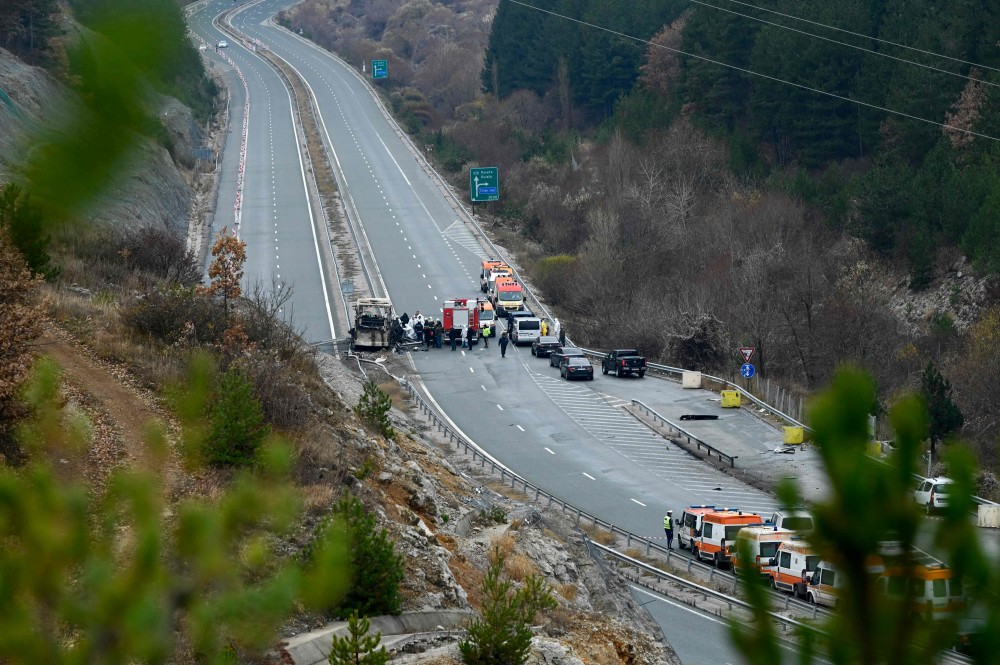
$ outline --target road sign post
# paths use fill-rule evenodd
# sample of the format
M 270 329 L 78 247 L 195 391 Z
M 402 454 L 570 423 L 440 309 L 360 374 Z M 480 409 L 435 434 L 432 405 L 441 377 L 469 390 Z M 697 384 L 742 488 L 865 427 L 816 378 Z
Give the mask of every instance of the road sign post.
M 470 195 L 473 205 L 478 202 L 490 202 L 499 200 L 499 184 L 498 167 L 474 167 L 470 169 Z
M 372 60 L 371 63 L 372 79 L 388 79 L 388 60 Z

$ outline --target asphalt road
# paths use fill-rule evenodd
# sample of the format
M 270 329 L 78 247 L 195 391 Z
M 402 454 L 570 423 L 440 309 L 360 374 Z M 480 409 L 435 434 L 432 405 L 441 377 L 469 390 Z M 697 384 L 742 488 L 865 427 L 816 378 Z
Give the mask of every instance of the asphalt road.
M 635 395 L 651 405 L 673 401 L 671 384 L 648 377 L 636 382 L 598 375 L 592 383 L 566 383 L 546 361 L 531 357 L 528 347 L 511 347 L 502 359 L 496 342 L 488 349 L 452 352 L 449 348 L 413 354 L 413 361 L 432 398 L 466 434 L 512 470 L 575 505 L 640 535 L 660 536 L 664 511 L 693 503 L 714 503 L 767 512 L 775 508 L 775 499 L 710 468 L 648 430 L 620 407 Z M 360 221 L 380 271 L 375 282 L 392 298 L 398 312 L 437 314 L 444 299 L 477 296 L 479 263 L 484 254 L 447 198 L 374 99 L 356 71 L 312 45 L 267 23 L 267 19 L 288 0 L 268 0 L 234 15 L 233 25 L 264 43 L 301 73 L 319 103 L 322 133 L 341 175 L 341 191 L 348 213 Z M 247 160 L 254 159 L 254 194 L 244 210 L 243 232 L 251 254 L 267 256 L 254 265 L 255 274 L 278 274 L 279 257 L 283 279 L 295 282 L 295 320 L 308 320 L 307 337 L 315 338 L 315 313 L 325 307 L 315 291 L 301 286 L 317 269 L 315 253 L 305 242 L 270 246 L 271 224 L 278 222 L 276 237 L 293 228 L 301 231 L 302 203 L 296 203 L 295 167 L 294 140 L 286 114 L 287 96 L 260 62 L 234 44 L 250 83 L 251 143 Z M 699 623 L 676 635 L 668 628 L 688 615 L 686 609 L 660 609 L 663 626 L 671 641 L 706 630 Z M 752 440 L 759 433 L 757 420 L 732 417 L 726 424 L 728 436 Z M 232 4 L 212 1 L 196 18 L 196 30 L 208 30 L 207 20 Z M 730 662 L 725 652 L 710 652 L 692 645 L 690 658 L 710 656 L 713 663 Z M 228 204 L 220 198 L 220 217 Z M 718 640 L 721 649 L 728 648 L 728 640 Z
M 191 13 L 189 25 L 209 46 L 205 53 L 222 69 L 230 94 L 231 130 L 225 146 L 213 237 L 224 227 L 238 227 L 238 234 L 247 244 L 247 259 L 244 269 L 244 290 L 249 293 L 257 283 L 268 289 L 278 282 L 290 285 L 295 293 L 293 299 L 282 313 L 310 342 L 334 339 L 331 295 L 335 293 L 328 273 L 317 259 L 317 235 L 307 193 L 303 168 L 298 151 L 290 96 L 285 86 L 273 69 L 236 40 L 224 35 L 212 25 L 212 19 L 228 4 L 217 2 L 202 6 Z M 245 92 L 235 71 L 216 52 L 215 46 L 222 38 L 230 42 L 225 51 L 243 72 L 250 100 L 242 207 L 238 217 L 233 208 L 236 198 L 239 157 L 244 113 Z

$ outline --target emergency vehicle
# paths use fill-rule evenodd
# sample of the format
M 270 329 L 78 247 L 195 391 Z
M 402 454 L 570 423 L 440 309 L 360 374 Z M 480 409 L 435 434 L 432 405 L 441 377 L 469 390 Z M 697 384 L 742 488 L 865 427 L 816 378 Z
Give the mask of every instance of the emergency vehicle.
M 480 330 L 485 330 L 486 328 L 495 329 L 496 318 L 493 306 L 488 299 L 480 298 L 477 301 L 479 326 Z
M 473 298 L 466 299 L 457 298 L 444 301 L 442 309 L 442 322 L 445 332 L 446 340 L 449 331 L 456 328 L 463 330 L 463 336 L 465 330 L 472 329 L 472 335 L 469 339 L 469 344 L 475 344 L 478 340 L 480 328 L 479 323 L 479 312 L 477 300 Z
M 732 551 L 732 562 L 734 569 L 739 572 L 750 571 L 758 572 L 768 578 L 771 570 L 770 561 L 777 553 L 778 548 L 782 542 L 792 539 L 796 533 L 787 529 L 782 529 L 769 524 L 761 526 L 749 526 L 741 528 L 737 535 L 736 543 Z M 745 567 L 739 558 L 740 550 L 744 541 L 749 548 L 751 557 Z
M 846 582 L 844 575 L 838 572 L 830 562 L 821 561 L 811 575 L 806 594 L 806 599 L 811 603 L 822 605 L 833 608 L 837 606 Z M 866 571 L 874 576 L 881 575 L 886 569 L 880 557 L 872 557 L 866 565 Z
M 712 561 L 717 568 L 721 568 L 731 562 L 732 549 L 740 530 L 745 526 L 762 525 L 763 521 L 759 514 L 736 510 L 717 510 L 705 513 L 702 519 L 700 534 L 692 540 L 692 553 L 696 559 Z
M 495 282 L 493 303 L 498 315 L 502 316 L 511 311 L 518 311 L 522 309 L 524 305 L 523 288 L 517 281 L 509 277 L 499 277 Z
M 909 583 L 911 594 L 910 599 L 914 612 L 930 620 L 936 620 L 950 618 L 958 611 L 965 607 L 965 598 L 960 579 L 953 577 L 951 568 L 939 563 L 915 564 L 910 575 L 906 575 L 901 567 L 891 567 L 886 570 L 880 582 L 880 586 L 890 599 L 901 600 L 906 599 L 907 583 Z
M 502 263 L 496 266 L 491 267 L 486 275 L 485 284 L 481 278 L 481 288 L 492 300 L 496 292 L 494 292 L 496 280 L 505 277 L 513 279 L 513 270 L 508 266 Z
M 481 266 L 481 283 L 480 288 L 483 293 L 487 293 L 490 285 L 490 276 L 493 270 L 502 267 L 507 268 L 508 272 L 507 274 L 510 274 L 509 269 L 502 260 L 484 259 Z
M 811 547 L 806 541 L 794 539 L 780 543 L 776 556 L 771 559 L 769 575 L 772 589 L 790 592 L 796 597 L 805 597 L 811 575 L 817 568 L 820 562 L 820 556 L 813 551 Z
M 678 544 L 681 549 L 689 548 L 695 539 L 700 533 L 703 518 L 705 514 L 716 510 L 715 505 L 692 505 L 684 509 L 680 518 L 675 518 L 675 524 L 677 527 L 677 534 Z

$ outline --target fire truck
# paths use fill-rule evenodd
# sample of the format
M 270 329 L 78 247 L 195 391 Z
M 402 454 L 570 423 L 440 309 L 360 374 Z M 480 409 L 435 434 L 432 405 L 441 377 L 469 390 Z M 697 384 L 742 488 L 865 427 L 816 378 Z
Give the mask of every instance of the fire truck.
M 455 328 L 462 329 L 464 338 L 468 329 L 472 329 L 472 335 L 469 339 L 470 345 L 478 342 L 480 330 L 478 302 L 476 298 L 454 298 L 445 301 L 442 308 L 443 318 L 442 322 L 445 332 L 445 339 L 448 339 L 449 331 Z

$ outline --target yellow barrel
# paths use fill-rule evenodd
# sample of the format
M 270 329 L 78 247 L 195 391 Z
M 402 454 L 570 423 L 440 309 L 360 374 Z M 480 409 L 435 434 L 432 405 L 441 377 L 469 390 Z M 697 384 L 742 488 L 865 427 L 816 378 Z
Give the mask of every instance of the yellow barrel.
M 724 390 L 720 392 L 721 396 L 721 404 L 722 408 L 739 408 L 741 405 L 741 393 L 737 390 Z

